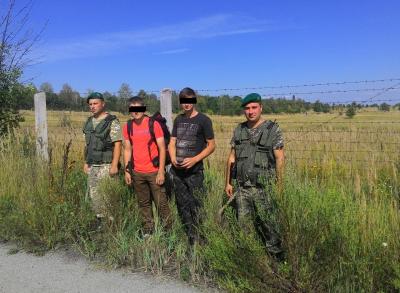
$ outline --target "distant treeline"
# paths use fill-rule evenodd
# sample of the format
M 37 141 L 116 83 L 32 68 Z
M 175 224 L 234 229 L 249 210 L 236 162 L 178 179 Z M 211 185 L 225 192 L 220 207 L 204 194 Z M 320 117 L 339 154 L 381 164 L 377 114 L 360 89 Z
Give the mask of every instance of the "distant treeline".
M 400 103 L 393 106 L 386 103 L 365 105 L 354 102 L 350 104 L 335 104 L 323 103 L 318 100 L 314 102 L 308 102 L 294 96 L 290 99 L 284 98 L 268 98 L 262 100 L 264 113 L 303 113 L 311 111 L 323 113 L 328 113 L 332 111 L 340 111 L 352 107 L 358 109 L 369 107 L 375 107 L 383 111 L 389 111 L 393 107 L 400 110 Z M 43 83 L 38 89 L 32 85 L 26 86 L 19 96 L 19 109 L 33 109 L 33 96 L 35 92 L 42 91 L 46 92 L 47 106 L 49 110 L 58 110 L 87 111 L 86 97 L 91 91 L 89 89 L 84 98 L 79 92 L 75 91 L 66 83 L 58 94 L 54 92 L 52 86 L 48 83 Z M 198 95 L 197 100 L 197 108 L 202 112 L 210 114 L 229 115 L 239 115 L 241 112 L 241 97 L 225 95 L 218 96 Z M 134 94 L 127 84 L 122 84 L 120 89 L 116 95 L 109 92 L 103 92 L 107 107 L 109 111 L 126 113 L 128 108 L 128 99 Z M 152 113 L 160 109 L 160 102 L 158 98 L 155 94 L 140 90 L 136 95 L 144 98 L 149 112 Z M 176 113 L 180 111 L 177 93 L 173 91 L 172 100 L 172 104 L 173 112 Z

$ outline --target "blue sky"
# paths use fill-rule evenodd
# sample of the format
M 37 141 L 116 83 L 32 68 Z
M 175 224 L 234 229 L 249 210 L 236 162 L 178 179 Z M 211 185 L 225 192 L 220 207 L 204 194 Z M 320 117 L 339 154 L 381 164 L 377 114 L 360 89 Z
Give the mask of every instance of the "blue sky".
M 135 92 L 140 89 L 155 90 L 165 87 L 177 89 L 187 86 L 199 89 L 242 88 L 264 86 L 393 78 L 400 78 L 400 1 L 266 1 L 257 0 L 175 1 L 103 1 L 85 0 L 55 1 L 41 0 L 34 3 L 31 19 L 31 26 L 38 30 L 48 21 L 40 43 L 34 53 L 39 63 L 29 68 L 25 75 L 33 78 L 36 86 L 46 81 L 51 83 L 57 92 L 64 83 L 69 83 L 73 88 L 83 93 L 89 89 L 116 92 L 123 82 L 128 83 Z M 303 98 L 329 100 L 354 98 L 355 93 L 340 93 L 336 94 L 305 94 Z M 344 88 L 381 88 L 389 86 L 397 82 L 360 85 L 350 85 Z M 262 94 L 289 92 L 294 89 L 273 90 L 263 88 Z M 213 92 L 244 95 L 249 90 Z M 379 91 L 362 93 L 362 99 L 370 98 Z M 309 92 L 310 88 L 295 89 L 301 92 Z M 319 89 L 344 89 L 339 86 Z

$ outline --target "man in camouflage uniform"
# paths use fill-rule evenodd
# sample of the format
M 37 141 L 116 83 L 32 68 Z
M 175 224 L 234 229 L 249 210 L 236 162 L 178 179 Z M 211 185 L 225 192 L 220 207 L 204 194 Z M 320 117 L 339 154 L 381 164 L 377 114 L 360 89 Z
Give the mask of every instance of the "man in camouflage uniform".
M 88 176 L 88 195 L 91 200 L 92 209 L 96 213 L 96 217 L 99 221 L 106 216 L 107 206 L 108 199 L 99 191 L 100 181 L 105 178 L 116 175 L 118 172 L 122 138 L 121 127 L 117 117 L 106 112 L 104 99 L 101 93 L 95 92 L 88 96 L 87 101 L 89 109 L 92 114 L 85 123 L 83 129 L 86 143 L 85 150 L 85 156 L 84 171 Z
M 278 125 L 271 121 L 266 121 L 261 117 L 262 109 L 261 96 L 253 92 L 242 99 L 242 105 L 246 119 L 246 121 L 238 125 L 234 131 L 233 137 L 231 141 L 231 151 L 229 155 L 227 163 L 226 182 L 225 191 L 229 197 L 234 197 L 237 214 L 240 225 L 245 229 L 250 229 L 253 225 L 265 244 L 267 249 L 270 254 L 280 259 L 283 254 L 281 247 L 281 242 L 277 224 L 276 213 L 276 207 L 271 193 L 273 192 L 272 184 L 276 182 L 278 192 L 282 192 L 282 180 L 284 164 L 284 145 L 281 131 Z M 235 190 L 231 182 L 234 176 L 237 184 Z

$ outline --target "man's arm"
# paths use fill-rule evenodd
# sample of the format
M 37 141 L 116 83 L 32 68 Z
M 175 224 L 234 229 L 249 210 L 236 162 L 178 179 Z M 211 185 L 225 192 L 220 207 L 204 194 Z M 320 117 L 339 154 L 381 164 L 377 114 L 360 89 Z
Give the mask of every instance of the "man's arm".
M 231 183 L 232 178 L 231 177 L 232 174 L 231 173 L 232 164 L 236 163 L 235 162 L 235 149 L 231 147 L 231 151 L 228 157 L 226 168 L 225 181 L 225 191 L 228 197 L 232 197 L 233 195 L 233 187 Z
M 197 155 L 191 158 L 185 158 L 181 166 L 182 167 L 188 169 L 192 168 L 194 165 L 202 160 L 207 157 L 214 152 L 215 148 L 215 139 L 207 139 L 207 145 L 205 149 Z
M 124 151 L 123 155 L 124 163 L 124 168 L 125 180 L 126 184 L 130 185 L 131 183 L 131 175 L 127 169 L 128 164 L 131 159 L 132 147 L 130 143 L 129 138 L 128 140 L 124 140 Z
M 113 143 L 113 156 L 109 173 L 111 175 L 116 175 L 118 172 L 118 164 L 120 159 L 121 153 L 121 141 L 116 141 L 114 142 Z
M 178 167 L 180 166 L 177 166 L 176 155 L 176 137 L 172 137 L 171 135 L 170 142 L 168 148 L 171 161 L 172 165 L 176 167 Z
M 87 162 L 86 162 L 87 146 L 85 146 L 84 153 L 84 164 L 83 169 L 84 173 L 89 174 L 90 168 Z
M 164 137 L 160 137 L 156 139 L 157 147 L 158 145 L 159 159 L 159 168 L 156 179 L 156 184 L 160 185 L 164 184 L 165 178 L 165 169 L 166 153 L 166 149 L 165 144 Z
M 276 170 L 277 182 L 277 186 L 279 194 L 281 194 L 283 190 L 283 184 L 284 168 L 284 164 L 285 158 L 284 151 L 283 147 L 274 150 L 274 154 L 276 162 Z

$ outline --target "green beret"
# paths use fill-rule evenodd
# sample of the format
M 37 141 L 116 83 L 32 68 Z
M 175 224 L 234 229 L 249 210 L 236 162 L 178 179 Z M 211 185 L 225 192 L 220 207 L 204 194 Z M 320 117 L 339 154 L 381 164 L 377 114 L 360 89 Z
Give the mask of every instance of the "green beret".
M 104 101 L 104 98 L 102 94 L 98 92 L 92 92 L 87 98 L 87 103 L 89 103 L 89 100 L 92 99 L 99 99 Z
M 256 93 L 252 93 L 247 95 L 241 100 L 241 106 L 243 107 L 249 103 L 254 102 L 261 102 L 261 96 L 258 94 Z

